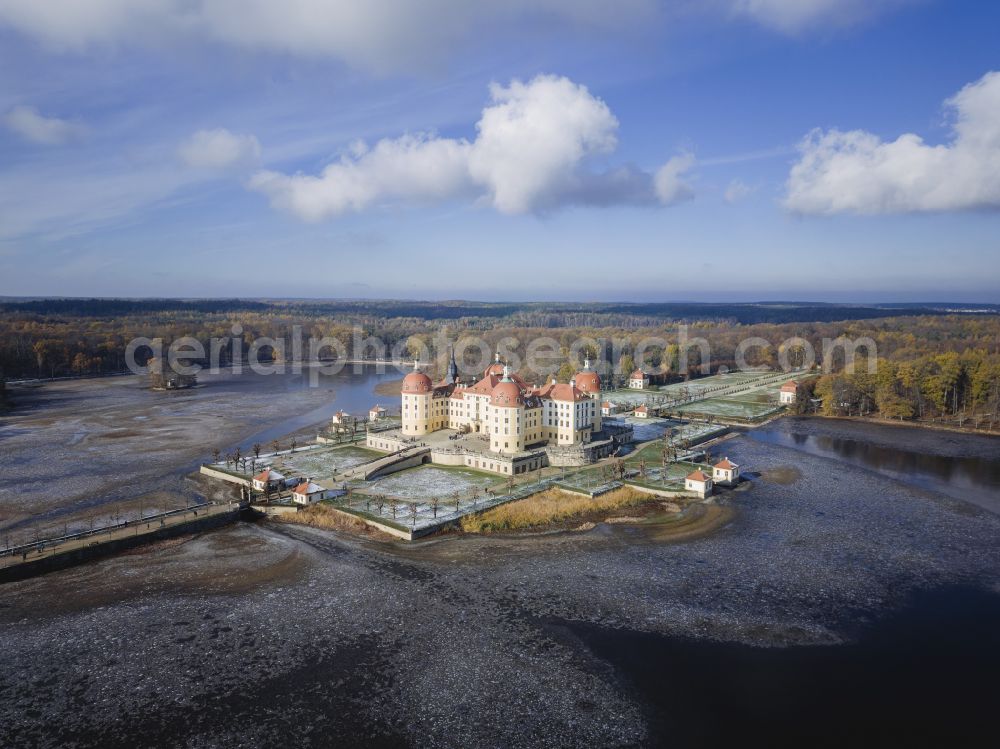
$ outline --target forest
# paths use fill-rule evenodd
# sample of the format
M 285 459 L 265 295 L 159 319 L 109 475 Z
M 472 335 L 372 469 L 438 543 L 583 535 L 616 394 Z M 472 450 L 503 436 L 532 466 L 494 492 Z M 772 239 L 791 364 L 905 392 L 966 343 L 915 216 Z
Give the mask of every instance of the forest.
M 638 365 L 668 380 L 696 376 L 724 367 L 736 369 L 739 344 L 752 336 L 771 343 L 746 350 L 745 365 L 777 367 L 783 361 L 797 367 L 806 364 L 806 344 L 821 353 L 824 339 L 871 339 L 877 347 L 878 371 L 868 374 L 866 347 L 853 375 L 844 371 L 843 354 L 825 363 L 830 371 L 813 381 L 810 394 L 827 415 L 872 415 L 901 420 L 947 418 L 963 423 L 1000 422 L 1000 314 L 989 308 L 968 306 L 961 312 L 943 313 L 944 305 L 865 306 L 783 304 L 766 305 L 493 304 L 470 302 L 169 300 L 85 300 L 71 299 L 0 303 L 0 369 L 9 380 L 122 373 L 127 343 L 137 337 L 162 338 L 165 345 L 186 335 L 207 344 L 211 338 L 238 339 L 237 354 L 245 358 L 255 340 L 265 336 L 285 343 L 287 353 L 296 327 L 304 338 L 338 338 L 350 358 L 370 358 L 379 352 L 356 342 L 371 335 L 406 356 L 432 345 L 443 332 L 451 340 L 475 334 L 492 348 L 500 344 L 523 360 L 527 343 L 544 335 L 558 342 L 559 378 L 568 379 L 586 353 L 606 376 L 624 377 Z M 686 368 L 682 366 L 680 325 L 688 339 L 704 339 L 711 347 L 711 362 L 703 362 L 699 346 L 688 347 Z M 222 349 L 220 364 L 231 364 L 229 347 Z M 535 372 L 522 372 L 529 379 L 538 379 Z M 279 352 L 265 347 L 268 356 Z

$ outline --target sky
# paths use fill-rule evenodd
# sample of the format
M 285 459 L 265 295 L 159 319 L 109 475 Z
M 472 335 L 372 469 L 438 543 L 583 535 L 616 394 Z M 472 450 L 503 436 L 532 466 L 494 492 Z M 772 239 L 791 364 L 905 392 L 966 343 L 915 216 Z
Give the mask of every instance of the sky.
M 1000 4 L 968 0 L 436 0 L 46 0 L 0 0 L 0 295 L 627 301 L 1000 301 Z

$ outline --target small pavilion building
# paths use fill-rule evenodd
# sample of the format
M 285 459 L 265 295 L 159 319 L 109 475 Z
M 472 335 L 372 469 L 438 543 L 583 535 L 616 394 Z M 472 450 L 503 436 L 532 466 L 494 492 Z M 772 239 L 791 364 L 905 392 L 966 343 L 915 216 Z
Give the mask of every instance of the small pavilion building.
M 628 387 L 631 389 L 643 390 L 648 388 L 650 383 L 649 375 L 645 373 L 642 369 L 637 369 L 632 373 L 630 374 Z
M 727 457 L 722 460 L 713 466 L 713 482 L 718 484 L 735 485 L 739 480 L 739 466 L 731 462 Z
M 253 477 L 252 482 L 253 488 L 258 491 L 264 491 L 273 490 L 284 486 L 285 476 L 279 472 L 270 468 L 266 468 L 262 471 Z
M 780 387 L 779 400 L 781 404 L 792 404 L 796 403 L 798 394 L 798 385 L 793 381 L 788 381 Z
M 311 504 L 319 501 L 327 497 L 327 490 L 323 487 L 310 481 L 306 481 L 301 483 L 293 489 L 292 498 L 296 504 L 305 505 Z
M 699 469 L 687 475 L 685 479 L 685 490 L 696 493 L 700 498 L 705 498 L 711 494 L 713 489 L 713 479 Z

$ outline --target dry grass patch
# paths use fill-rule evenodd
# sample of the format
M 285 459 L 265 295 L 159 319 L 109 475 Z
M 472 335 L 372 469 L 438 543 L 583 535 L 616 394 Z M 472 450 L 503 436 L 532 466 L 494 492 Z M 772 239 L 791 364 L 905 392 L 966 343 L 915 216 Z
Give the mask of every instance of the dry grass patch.
M 270 520 L 287 523 L 304 525 L 329 530 L 345 531 L 355 534 L 379 538 L 392 539 L 393 537 L 376 529 L 357 518 L 322 504 L 314 504 L 305 507 L 295 513 L 272 516 Z
M 629 487 L 623 487 L 595 498 L 569 493 L 555 488 L 549 489 L 529 497 L 504 504 L 474 515 L 467 515 L 461 519 L 461 528 L 467 532 L 478 533 L 523 530 L 634 506 L 640 505 L 656 498 Z

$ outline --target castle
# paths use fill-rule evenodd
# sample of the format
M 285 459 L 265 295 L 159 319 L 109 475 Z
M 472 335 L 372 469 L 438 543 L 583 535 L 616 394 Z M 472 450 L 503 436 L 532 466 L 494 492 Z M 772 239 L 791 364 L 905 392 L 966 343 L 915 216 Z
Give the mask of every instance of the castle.
M 499 353 L 476 382 L 460 382 L 453 353 L 444 380 L 436 384 L 415 363 L 413 371 L 405 375 L 401 388 L 401 428 L 394 432 L 370 432 L 367 443 L 370 448 L 383 451 L 398 451 L 416 443 L 428 445 L 430 462 L 470 467 L 504 474 L 517 474 L 551 465 L 581 465 L 609 455 L 620 445 L 632 439 L 632 428 L 625 424 L 603 423 L 600 402 L 601 380 L 588 361 L 569 383 L 558 383 L 554 379 L 540 387 L 529 384 L 502 362 Z
M 401 391 L 402 434 L 413 437 L 444 429 L 488 435 L 491 452 L 508 455 L 523 452 L 529 445 L 548 444 L 565 446 L 590 442 L 595 433 L 601 431 L 600 376 L 590 369 L 590 361 L 567 385 L 553 381 L 541 387 L 531 386 L 502 364 L 498 353 L 495 360 L 475 384 L 464 386 L 457 382 L 457 368 L 453 356 L 444 381 L 436 386 L 417 366 L 404 378 Z

